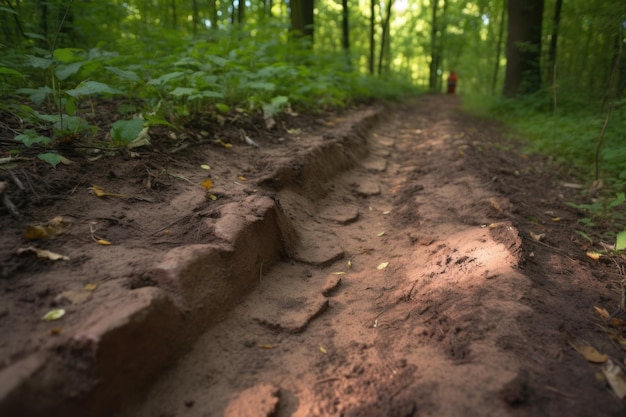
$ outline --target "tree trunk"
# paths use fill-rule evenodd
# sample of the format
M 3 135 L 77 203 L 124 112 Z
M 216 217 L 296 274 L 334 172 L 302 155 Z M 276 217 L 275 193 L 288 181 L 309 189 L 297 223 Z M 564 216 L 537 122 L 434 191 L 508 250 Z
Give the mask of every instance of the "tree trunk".
M 209 0 L 208 6 L 209 12 L 209 19 L 210 25 L 212 30 L 217 30 L 218 28 L 218 18 L 217 1 L 215 0 Z
M 237 15 L 237 22 L 241 24 L 242 23 L 244 22 L 245 18 L 245 0 L 238 0 Z
M 369 44 L 370 48 L 369 53 L 369 73 L 373 75 L 374 74 L 375 60 L 375 12 L 376 0 L 370 0 L 370 23 L 369 27 L 370 33 L 370 40 Z
M 313 43 L 314 29 L 314 0 L 290 0 L 290 14 L 292 34 L 296 36 L 308 38 L 311 40 L 311 44 Z
M 177 28 L 177 13 L 176 0 L 171 0 L 170 2 L 171 14 L 172 27 L 175 31 Z M 193 0 L 195 6 L 195 0 Z
M 497 42 L 496 58 L 495 63 L 493 76 L 492 83 L 492 94 L 495 95 L 500 65 L 500 62 L 502 50 L 502 45 L 505 23 L 506 12 L 507 6 L 507 1 L 505 0 L 502 6 L 502 11 L 500 19 L 499 30 Z
M 197 28 L 199 21 L 199 13 L 198 0 L 192 0 L 192 34 L 195 39 L 197 35 Z M 174 11 L 174 19 L 176 15 Z M 173 4 L 175 1 L 173 0 Z
M 38 4 L 41 14 L 39 23 L 41 35 L 46 38 L 48 37 L 48 2 L 45 0 L 39 0 L 39 4 Z M 49 45 L 45 44 L 40 45 L 44 48 L 48 48 Z
M 348 68 L 351 68 L 350 50 L 349 31 L 349 9 L 348 0 L 342 0 L 342 48 L 345 54 L 346 59 Z
M 553 20 L 553 24 L 548 55 L 547 62 L 548 79 L 553 86 L 556 81 L 554 78 L 555 70 L 554 72 L 554 67 L 556 64 L 557 49 L 558 43 L 558 39 L 560 20 L 562 5 L 562 0 L 556 0 L 554 13 Z
M 503 93 L 506 97 L 521 94 L 528 94 L 538 91 L 541 87 L 541 38 L 544 0 L 509 0 L 508 13 L 507 61 Z
M 389 48 L 389 26 L 393 1 L 394 0 L 387 0 L 387 6 L 386 15 L 382 26 L 382 30 L 380 50 L 378 65 L 378 75 L 380 76 L 382 73 L 382 69 L 385 52 L 385 50 Z
M 437 34 L 438 30 L 437 16 L 438 0 L 432 0 L 432 8 L 431 31 L 431 57 L 429 67 L 429 89 L 435 92 L 437 84 L 437 70 L 439 63 L 440 59 L 438 55 L 438 38 Z

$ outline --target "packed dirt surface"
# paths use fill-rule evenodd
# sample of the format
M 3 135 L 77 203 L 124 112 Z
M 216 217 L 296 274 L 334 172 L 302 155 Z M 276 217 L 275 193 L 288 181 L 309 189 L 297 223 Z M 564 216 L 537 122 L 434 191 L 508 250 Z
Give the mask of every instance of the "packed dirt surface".
M 620 377 L 606 377 L 626 368 L 626 313 L 623 309 L 626 260 L 617 254 L 594 260 L 585 254 L 594 248 L 576 232 L 578 213 L 564 204 L 579 198 L 569 179 L 540 158 L 527 156 L 498 123 L 462 114 L 456 96 L 428 95 L 409 102 L 304 120 L 291 115 L 272 131 L 257 128 L 223 131 L 220 142 L 202 140 L 202 126 L 193 127 L 184 143 L 161 141 L 152 148 L 89 162 L 85 153 L 67 155 L 75 164 L 52 170 L 37 160 L 0 172 L 21 218 L 1 208 L 0 351 L 0 409 L 12 415 L 96 415 L 125 417 L 248 416 L 395 416 L 626 416 L 626 400 L 618 398 Z M 52 231 L 47 239 L 26 240 L 27 225 Z M 28 246 L 68 257 L 54 261 L 37 258 Z M 48 322 L 41 317 L 52 309 L 64 309 L 64 317 Z M 258 147 L 239 140 L 247 135 Z

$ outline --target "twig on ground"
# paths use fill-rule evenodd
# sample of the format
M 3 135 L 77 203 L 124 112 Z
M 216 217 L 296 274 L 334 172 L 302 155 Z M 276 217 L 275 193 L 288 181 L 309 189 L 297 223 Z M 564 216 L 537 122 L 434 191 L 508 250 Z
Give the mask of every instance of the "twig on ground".
M 21 215 L 17 209 L 17 207 L 13 204 L 9 198 L 8 193 L 8 184 L 5 182 L 0 182 L 0 200 L 2 200 L 2 203 L 13 216 L 21 220 Z

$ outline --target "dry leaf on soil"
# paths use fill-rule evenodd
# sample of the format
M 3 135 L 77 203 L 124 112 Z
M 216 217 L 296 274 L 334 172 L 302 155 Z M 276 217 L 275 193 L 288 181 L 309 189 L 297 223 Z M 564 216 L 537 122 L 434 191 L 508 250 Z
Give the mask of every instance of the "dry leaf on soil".
M 380 263 L 377 267 L 378 270 L 382 270 L 388 267 L 389 263 L 390 262 L 382 262 L 384 263 Z
M 610 315 L 606 309 L 595 306 L 594 307 L 594 308 L 596 311 L 602 318 L 607 319 L 611 316 Z
M 602 372 L 606 378 L 609 384 L 618 398 L 622 399 L 626 398 L 626 379 L 620 367 L 618 366 L 609 359 L 602 367 Z
M 57 320 L 61 318 L 65 315 L 65 310 L 63 309 L 53 309 L 55 310 L 51 310 L 45 314 L 42 318 L 42 320 L 48 321 L 52 321 Z
M 27 247 L 25 248 L 21 248 L 17 249 L 17 254 L 20 255 L 27 252 L 31 252 L 35 254 L 37 258 L 44 259 L 48 259 L 53 261 L 62 260 L 69 260 L 69 257 L 62 255 L 46 250 L 39 249 L 34 247 Z
M 577 346 L 572 344 L 575 350 L 585 357 L 586 360 L 592 363 L 604 363 L 608 360 L 608 356 L 598 351 L 594 347 L 587 345 Z
M 28 240 L 34 240 L 47 238 L 52 237 L 58 234 L 62 233 L 63 230 L 69 223 L 62 218 L 61 216 L 57 216 L 44 225 L 28 225 L 25 233 L 24 238 Z
M 210 178 L 206 178 L 201 184 L 201 186 L 207 190 L 211 189 L 213 187 L 213 183 L 211 179 Z
M 97 197 L 112 197 L 127 198 L 127 196 L 123 195 L 124 194 L 111 193 L 105 191 L 102 187 L 95 185 L 93 185 L 93 186 L 89 188 Z
M 588 252 L 587 251 L 586 256 L 593 260 L 599 260 L 602 255 L 602 254 L 595 252 Z

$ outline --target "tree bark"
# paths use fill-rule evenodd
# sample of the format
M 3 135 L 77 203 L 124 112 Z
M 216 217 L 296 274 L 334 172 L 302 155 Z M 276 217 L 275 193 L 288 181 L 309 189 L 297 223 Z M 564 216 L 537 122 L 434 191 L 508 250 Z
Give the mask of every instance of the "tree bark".
M 342 0 L 342 48 L 345 54 L 346 59 L 348 68 L 351 68 L 350 50 L 349 31 L 349 7 L 348 0 Z
M 437 69 L 439 64 L 438 47 L 438 38 L 437 34 L 438 30 L 437 14 L 438 4 L 438 0 L 432 0 L 432 4 L 431 33 L 431 57 L 429 65 L 429 89 L 433 91 L 436 90 L 437 82 Z
M 298 37 L 302 37 L 309 38 L 312 46 L 313 42 L 314 32 L 314 0 L 290 0 L 290 14 L 292 34 Z
M 376 0 L 370 0 L 370 23 L 369 27 L 370 33 L 370 37 L 369 48 L 370 46 L 369 55 L 369 73 L 373 75 L 374 74 L 375 60 L 375 12 Z
M 558 40 L 559 29 L 562 6 L 562 0 L 556 0 L 554 13 L 553 20 L 553 24 L 548 55 L 547 62 L 547 69 L 549 76 L 550 83 L 553 84 L 557 81 L 554 78 L 555 70 L 554 72 L 554 67 L 556 63 Z
M 541 87 L 541 40 L 544 0 L 509 0 L 508 9 L 508 20 L 507 61 L 503 93 L 506 97 L 521 94 L 528 94 L 538 91 Z
M 394 0 L 387 0 L 387 4 L 386 15 L 382 26 L 382 30 L 380 50 L 378 65 L 378 75 L 380 76 L 382 73 L 383 62 L 386 49 L 390 48 L 389 47 L 389 26 L 393 1 Z
M 497 82 L 500 66 L 500 62 L 502 51 L 502 46 L 505 23 L 507 5 L 507 1 L 505 0 L 502 7 L 502 11 L 500 19 L 499 29 L 497 42 L 496 57 L 492 82 L 492 94 L 495 95 L 496 91 Z

